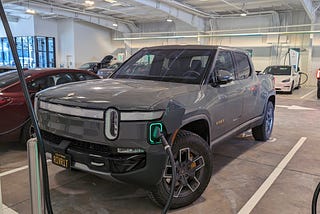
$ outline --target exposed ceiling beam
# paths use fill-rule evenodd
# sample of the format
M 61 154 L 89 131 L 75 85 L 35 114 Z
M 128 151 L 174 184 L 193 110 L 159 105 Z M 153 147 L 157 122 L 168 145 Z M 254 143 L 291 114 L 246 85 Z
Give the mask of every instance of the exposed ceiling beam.
M 206 25 L 206 19 L 186 11 L 173 6 L 168 4 L 169 3 L 162 2 L 155 0 L 132 0 L 134 1 L 153 8 L 164 12 L 170 16 L 182 21 L 194 27 L 200 31 L 205 31 Z M 175 1 L 170 1 L 173 2 Z
M 246 12 L 243 8 L 238 6 L 233 3 L 229 3 L 231 2 L 225 0 L 221 0 L 221 1 L 230 6 L 235 8 L 236 9 L 240 11 Z
M 311 0 L 300 0 L 300 1 L 309 17 L 312 23 L 315 21 L 316 17 L 315 12 L 315 8 L 314 8 Z
M 103 16 L 98 14 L 86 12 L 87 11 L 80 11 L 75 9 L 61 8 L 59 7 L 46 4 L 29 2 L 19 2 L 18 6 L 30 7 L 40 13 L 45 13 L 53 15 L 53 14 L 70 18 L 74 18 L 80 20 L 94 24 L 108 28 L 121 32 L 126 33 L 134 32 L 136 30 L 133 30 L 133 26 L 128 27 L 128 24 L 120 22 L 117 19 L 107 18 L 107 16 Z M 116 22 L 117 26 L 113 26 Z

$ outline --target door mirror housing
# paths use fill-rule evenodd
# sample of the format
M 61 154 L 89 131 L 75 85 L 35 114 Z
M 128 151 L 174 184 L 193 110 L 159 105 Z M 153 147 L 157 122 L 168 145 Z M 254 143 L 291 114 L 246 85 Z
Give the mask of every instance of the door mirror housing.
M 258 70 L 254 71 L 259 75 L 262 71 Z
M 217 73 L 217 80 L 219 84 L 226 84 L 233 81 L 234 79 L 234 77 L 229 74 L 231 73 L 225 70 L 218 70 Z

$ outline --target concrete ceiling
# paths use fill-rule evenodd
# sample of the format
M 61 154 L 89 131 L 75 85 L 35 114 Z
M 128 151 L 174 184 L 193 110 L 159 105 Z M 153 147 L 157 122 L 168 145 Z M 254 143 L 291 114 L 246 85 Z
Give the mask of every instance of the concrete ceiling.
M 159 22 L 165 22 L 168 18 L 182 22 L 195 28 L 201 31 L 205 30 L 209 20 L 214 18 L 231 16 L 240 17 L 240 14 L 244 13 L 250 16 L 274 12 L 305 10 L 311 19 L 319 15 L 320 7 L 320 0 L 285 0 L 281 1 L 277 0 L 93 0 L 89 1 L 83 0 L 2 0 L 6 11 L 8 15 L 14 18 L 25 18 L 26 14 L 25 12 L 27 8 L 34 9 L 37 14 L 45 18 L 53 18 L 57 19 L 66 18 L 79 18 L 79 14 L 84 21 L 96 19 L 100 24 L 101 20 L 105 21 L 107 27 L 124 32 L 133 32 L 137 30 L 137 25 L 144 23 Z

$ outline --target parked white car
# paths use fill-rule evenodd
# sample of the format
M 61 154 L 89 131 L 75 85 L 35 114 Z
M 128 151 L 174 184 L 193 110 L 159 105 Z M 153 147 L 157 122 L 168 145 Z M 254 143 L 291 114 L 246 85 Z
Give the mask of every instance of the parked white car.
M 275 78 L 275 87 L 276 91 L 289 92 L 290 94 L 292 93 L 294 89 L 298 89 L 299 88 L 301 79 L 299 71 L 296 70 L 294 66 L 282 65 L 275 65 L 271 66 L 268 66 L 263 72 L 263 73 L 268 74 L 272 74 Z

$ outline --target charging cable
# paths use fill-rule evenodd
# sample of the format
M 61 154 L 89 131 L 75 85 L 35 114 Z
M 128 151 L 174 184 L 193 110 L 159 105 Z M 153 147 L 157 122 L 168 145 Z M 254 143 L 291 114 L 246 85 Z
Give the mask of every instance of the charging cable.
M 320 182 L 319 182 L 316 188 L 313 196 L 312 205 L 312 214 L 317 214 L 317 202 L 320 190 Z
M 162 214 L 166 214 L 167 212 L 170 208 L 172 200 L 174 196 L 174 192 L 176 180 L 176 167 L 174 157 L 172 152 L 171 147 L 163 134 L 160 130 L 160 128 L 157 128 L 156 133 L 156 138 L 161 139 L 162 144 L 169 158 L 171 166 L 172 171 L 172 175 L 170 192 L 169 197 L 165 206 L 163 210 L 162 209 Z

